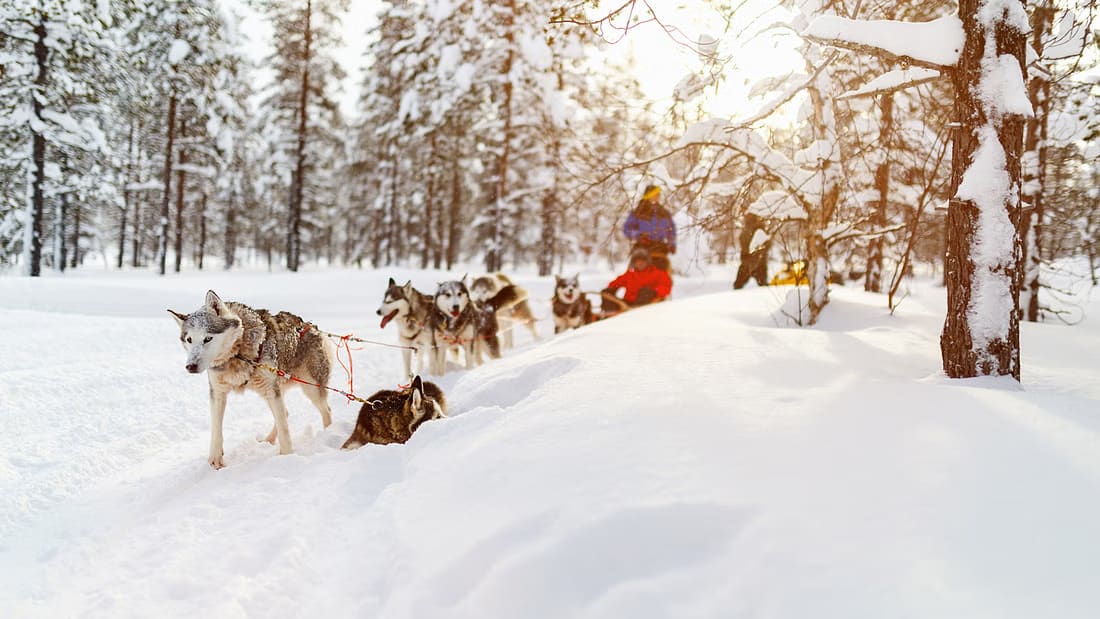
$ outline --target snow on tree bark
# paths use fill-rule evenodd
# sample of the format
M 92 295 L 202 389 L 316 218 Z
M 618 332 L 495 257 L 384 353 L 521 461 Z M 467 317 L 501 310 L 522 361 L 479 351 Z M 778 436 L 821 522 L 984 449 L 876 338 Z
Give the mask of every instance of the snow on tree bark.
M 958 11 L 967 37 L 955 73 L 957 129 L 953 150 L 952 198 L 949 205 L 945 270 L 947 289 L 947 312 L 940 343 L 945 374 L 957 378 L 987 375 L 1009 375 L 1020 379 L 1018 312 L 1020 241 L 1016 225 L 1020 209 L 1020 154 L 1023 116 L 1031 110 L 1020 103 L 1023 81 L 1022 70 L 1028 25 L 1021 0 L 961 0 Z

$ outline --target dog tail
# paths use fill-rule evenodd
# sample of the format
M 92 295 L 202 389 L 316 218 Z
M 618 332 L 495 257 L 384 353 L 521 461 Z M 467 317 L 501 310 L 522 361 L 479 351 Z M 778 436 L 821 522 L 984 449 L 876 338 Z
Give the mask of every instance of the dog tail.
M 522 294 L 522 290 L 513 285 L 509 285 L 502 288 L 491 298 L 485 302 L 491 308 L 494 313 L 498 312 L 502 309 L 509 308 L 518 303 L 526 299 L 526 295 Z

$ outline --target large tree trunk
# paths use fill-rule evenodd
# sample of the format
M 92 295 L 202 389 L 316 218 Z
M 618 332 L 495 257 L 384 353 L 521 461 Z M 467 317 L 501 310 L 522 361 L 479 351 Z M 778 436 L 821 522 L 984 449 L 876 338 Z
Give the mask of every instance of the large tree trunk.
M 185 166 L 187 162 L 187 151 L 181 146 L 178 157 L 179 165 L 177 171 L 176 200 L 176 206 L 173 250 L 174 248 L 174 272 L 179 273 L 181 269 L 183 250 L 183 216 L 185 205 L 185 183 L 186 179 Z M 186 120 L 181 120 L 179 132 L 181 141 L 186 137 Z
M 515 51 L 514 21 L 516 10 L 515 0 L 509 0 L 505 28 L 505 43 L 507 49 L 501 73 L 503 80 L 503 97 L 502 108 L 503 130 L 501 150 L 498 168 L 498 176 L 492 203 L 492 217 L 490 239 L 490 247 L 486 254 L 485 265 L 489 272 L 500 271 L 503 265 L 503 202 L 506 198 L 508 189 L 507 180 L 509 165 L 512 128 L 512 108 L 513 86 L 511 74 Z
M 1020 294 L 1020 310 L 1026 320 L 1034 322 L 1039 320 L 1040 267 L 1042 258 L 1042 230 L 1045 204 L 1043 198 L 1047 157 L 1047 134 L 1050 109 L 1050 85 L 1049 76 L 1041 66 L 1029 79 L 1028 92 L 1034 113 L 1026 125 L 1024 152 L 1028 162 L 1023 171 L 1023 189 L 1024 201 L 1030 203 L 1026 212 L 1020 217 L 1019 226 L 1023 249 L 1022 256 L 1022 280 Z M 1032 15 L 1032 48 L 1041 56 L 1043 49 L 1043 40 L 1050 28 L 1054 13 L 1053 5 L 1035 6 Z
M 26 273 L 33 277 L 41 276 L 42 231 L 44 212 L 45 157 L 46 141 L 41 131 L 34 128 L 39 124 L 31 124 L 33 177 L 31 183 L 31 199 L 27 206 L 28 213 L 25 221 L 24 244 L 25 265 Z M 33 118 L 40 124 L 43 109 L 42 102 L 48 81 L 48 49 L 46 45 L 46 15 L 39 15 L 39 20 L 33 30 L 35 34 L 34 52 L 37 70 L 32 105 Z
M 296 164 L 292 185 L 292 192 L 288 217 L 287 246 L 287 266 L 289 271 L 296 272 L 299 268 L 301 244 L 301 225 L 305 177 L 306 160 L 308 97 L 310 81 L 311 46 L 312 41 L 311 18 L 311 0 L 307 0 L 304 18 L 304 40 L 302 82 L 299 101 Z
M 168 233 L 169 217 L 171 197 L 171 178 L 173 155 L 175 144 L 175 133 L 177 102 L 178 101 L 174 85 L 169 98 L 166 124 L 167 128 L 167 136 L 165 150 L 165 159 L 163 175 L 163 188 L 158 231 L 157 261 L 159 275 L 165 275 L 167 263 Z
M 885 150 L 886 154 L 875 173 L 875 183 L 879 199 L 870 222 L 875 229 L 881 229 L 886 226 L 890 179 L 891 138 L 893 131 L 893 94 L 889 93 L 880 98 L 881 123 L 879 138 L 879 147 Z M 885 241 L 881 235 L 874 235 L 869 243 L 865 287 L 865 291 L 878 293 L 882 291 L 882 276 L 884 247 Z
M 951 378 L 960 378 L 984 375 L 1010 375 L 1019 380 L 1019 317 L 1018 312 L 1020 239 L 1016 233 L 1010 248 L 979 247 L 979 238 L 992 233 L 986 220 L 1002 215 L 994 209 L 985 212 L 972 200 L 958 198 L 958 190 L 979 149 L 982 133 L 986 135 L 988 149 L 996 149 L 989 131 L 993 131 L 1005 158 L 1009 195 L 1003 207 L 1010 222 L 1016 223 L 1019 212 L 1019 183 L 1022 122 L 1015 116 L 992 117 L 978 96 L 987 37 L 997 48 L 987 52 L 991 59 L 1002 54 L 1011 54 L 1023 65 L 1026 35 L 1002 22 L 990 34 L 978 20 L 979 0 L 960 0 L 959 11 L 966 37 L 960 59 L 952 77 L 955 89 L 955 116 L 959 124 L 953 145 L 951 198 L 947 216 L 947 253 L 945 261 L 945 277 L 947 284 L 947 311 L 941 342 L 944 372 Z M 994 174 L 983 169 L 976 174 Z

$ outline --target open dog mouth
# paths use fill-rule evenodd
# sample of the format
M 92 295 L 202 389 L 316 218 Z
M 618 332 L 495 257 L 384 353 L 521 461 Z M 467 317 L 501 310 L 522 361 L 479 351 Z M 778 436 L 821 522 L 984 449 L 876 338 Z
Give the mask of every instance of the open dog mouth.
M 453 309 L 450 311 L 450 315 L 454 318 L 460 317 L 459 316 L 461 312 L 457 309 Z
M 396 309 L 387 314 L 383 317 L 380 324 L 380 327 L 383 328 L 398 314 L 398 310 Z

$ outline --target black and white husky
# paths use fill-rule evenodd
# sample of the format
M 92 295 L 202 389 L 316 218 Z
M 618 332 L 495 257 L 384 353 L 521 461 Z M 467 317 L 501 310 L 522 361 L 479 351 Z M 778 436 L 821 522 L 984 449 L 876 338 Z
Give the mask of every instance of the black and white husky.
M 383 329 L 392 321 L 396 321 L 400 345 L 417 348 L 417 364 L 416 373 L 420 373 L 423 369 L 425 357 L 432 353 L 433 335 L 429 324 L 433 303 L 433 297 L 418 291 L 412 285 L 411 280 L 400 286 L 391 277 L 382 303 L 376 313 L 382 317 L 380 325 Z M 405 375 L 412 378 L 413 374 L 411 359 L 413 351 L 407 348 L 402 350 Z
M 501 289 L 492 297 L 481 303 L 473 303 L 464 279 L 440 283 L 435 295 L 430 320 L 434 342 L 431 371 L 437 375 L 444 375 L 447 351 L 456 348 L 463 351 L 466 367 L 470 369 L 483 362 L 486 352 L 490 358 L 500 358 L 499 328 L 496 317 L 498 309 L 515 303 L 518 298 L 517 289 L 510 285 Z
M 552 301 L 552 308 L 556 334 L 569 329 L 574 329 L 592 322 L 594 318 L 591 303 L 581 289 L 579 282 L 579 273 L 570 278 L 565 278 L 555 275 L 555 289 Z

